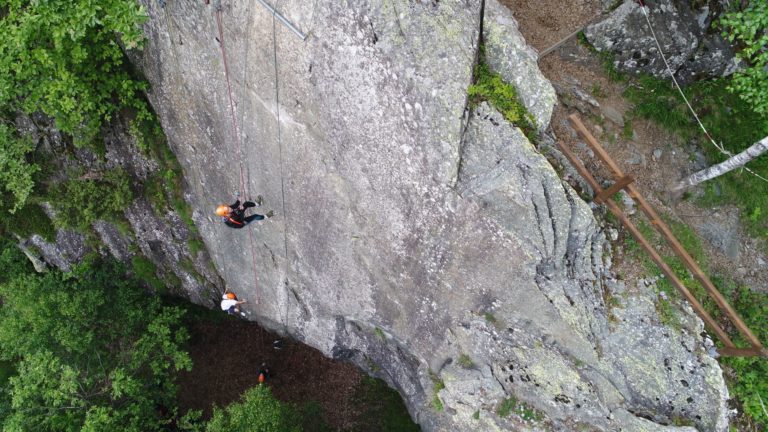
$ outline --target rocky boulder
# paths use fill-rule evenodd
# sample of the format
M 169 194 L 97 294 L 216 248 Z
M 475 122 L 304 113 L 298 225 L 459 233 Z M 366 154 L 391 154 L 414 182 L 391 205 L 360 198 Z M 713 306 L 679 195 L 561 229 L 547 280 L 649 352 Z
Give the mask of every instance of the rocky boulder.
M 693 10 L 690 2 L 678 0 L 646 0 L 644 9 L 636 1 L 626 0 L 610 13 L 606 19 L 587 27 L 584 32 L 588 40 L 597 50 L 610 52 L 614 57 L 614 65 L 620 71 L 630 73 L 648 73 L 658 77 L 669 77 L 667 67 L 653 37 L 654 33 L 671 69 L 680 82 L 687 83 L 697 79 L 720 77 L 734 72 L 737 66 L 733 49 L 711 25 L 722 8 L 718 1 Z M 648 22 L 643 11 L 648 14 Z

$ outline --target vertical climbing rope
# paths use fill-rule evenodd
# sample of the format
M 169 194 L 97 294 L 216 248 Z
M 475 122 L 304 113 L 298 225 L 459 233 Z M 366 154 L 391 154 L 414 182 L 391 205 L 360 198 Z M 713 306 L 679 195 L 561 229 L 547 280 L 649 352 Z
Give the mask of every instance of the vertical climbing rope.
M 685 95 L 674 74 L 663 51 L 650 20 L 646 7 L 643 1 L 639 1 L 639 6 L 642 11 L 650 31 L 660 55 L 671 78 L 676 88 L 704 134 L 707 138 L 720 152 L 722 154 L 730 158 L 734 156 L 731 152 L 724 148 L 723 144 L 718 144 L 709 133 L 698 115 Z M 768 180 L 747 167 L 743 166 L 742 168 L 759 179 L 768 182 Z
M 279 72 L 277 51 L 276 20 L 276 16 L 274 12 L 272 15 L 273 27 L 273 59 L 275 78 L 275 91 L 276 113 L 277 128 L 276 133 L 279 150 L 279 162 L 280 168 L 282 212 L 284 219 L 284 251 L 286 264 L 284 288 L 285 286 L 285 306 L 282 320 L 285 332 L 287 329 L 287 320 L 289 300 L 288 284 L 289 264 L 289 258 L 287 244 L 287 239 L 288 217 L 286 212 L 284 179 L 283 166 L 283 156 L 280 117 L 279 80 Z M 279 5 L 279 0 L 275 3 L 274 11 L 276 11 Z
M 242 149 L 242 145 L 235 111 L 228 66 L 223 28 L 221 21 L 221 8 L 219 3 L 215 7 L 215 15 L 219 36 L 219 43 L 221 50 L 228 93 L 229 104 L 237 147 L 240 175 L 240 185 L 245 197 L 249 196 L 248 188 L 245 181 Z M 255 287 L 258 288 L 258 277 L 256 255 L 252 230 L 248 229 L 249 238 Z M 259 305 L 259 297 L 257 294 L 255 298 L 255 303 Z
M 219 44 L 222 56 L 227 86 L 230 110 L 237 147 L 240 175 L 240 191 L 242 191 L 246 197 L 249 195 L 244 178 L 244 171 L 242 153 L 242 146 L 236 116 L 230 80 L 228 63 L 226 53 L 226 49 L 222 23 L 221 22 L 221 8 L 215 5 L 215 15 L 219 36 Z

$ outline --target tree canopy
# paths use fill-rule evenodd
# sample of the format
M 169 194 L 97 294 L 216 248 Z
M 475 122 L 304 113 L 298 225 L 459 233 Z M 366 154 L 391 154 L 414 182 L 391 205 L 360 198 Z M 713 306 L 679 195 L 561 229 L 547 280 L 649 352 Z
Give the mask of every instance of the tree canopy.
M 181 325 L 182 310 L 162 306 L 158 298 L 148 295 L 137 282 L 125 276 L 125 269 L 116 262 L 97 260 L 78 265 L 70 272 L 33 273 L 26 269 L 25 259 L 12 244 L 5 243 L 1 260 L 4 268 L 13 269 L 0 280 L 0 360 L 15 362 L 17 373 L 9 378 L 7 397 L 0 397 L 0 419 L 4 430 L 25 431 L 92 431 L 115 430 L 140 432 L 158 430 L 175 415 L 175 371 L 191 369 L 191 360 L 182 347 L 189 335 Z
M 727 31 L 724 35 L 732 42 L 737 42 L 741 48 L 737 55 L 746 62 L 747 67 L 734 75 L 730 88 L 737 93 L 752 106 L 755 112 L 762 114 L 768 114 L 768 3 L 764 0 L 750 1 L 741 9 L 727 13 L 721 18 L 721 23 Z
M 206 426 L 205 432 L 248 432 L 252 431 L 267 432 L 301 432 L 301 417 L 298 411 L 290 405 L 281 402 L 274 398 L 268 386 L 259 385 L 250 389 L 243 394 L 241 401 L 230 404 L 224 409 L 215 409 L 212 417 Z M 318 418 L 316 422 L 322 422 Z
M 42 113 L 54 119 L 57 130 L 72 136 L 73 144 L 80 146 L 90 144 L 98 134 L 101 126 L 121 107 L 135 107 L 140 119 L 150 115 L 139 93 L 147 87 L 145 83 L 132 77 L 121 46 L 130 49 L 141 46 L 143 39 L 141 25 L 146 19 L 146 13 L 135 0 L 48 0 L 44 1 L 22 0 L 0 0 L 0 126 L 0 188 L 13 196 L 14 201 L 9 210 L 14 211 L 23 206 L 33 187 L 32 175 L 37 168 L 28 162 L 28 155 L 36 145 L 15 131 L 14 120 L 18 114 Z

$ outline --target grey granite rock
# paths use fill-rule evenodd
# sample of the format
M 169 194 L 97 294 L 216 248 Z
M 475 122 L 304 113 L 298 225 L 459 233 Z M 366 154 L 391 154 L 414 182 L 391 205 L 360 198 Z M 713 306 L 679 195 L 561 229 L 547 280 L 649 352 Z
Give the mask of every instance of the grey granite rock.
M 510 10 L 495 0 L 485 0 L 485 18 L 483 24 L 486 60 L 493 71 L 497 72 L 508 82 L 514 85 L 522 102 L 535 119 L 538 127 L 542 131 L 548 127 L 557 98 L 553 87 L 540 71 L 537 64 L 538 56 L 534 49 L 527 45 Z
M 411 414 L 425 431 L 536 429 L 548 425 L 561 431 L 580 423 L 604 430 L 640 430 L 651 422 L 626 413 L 653 414 L 659 423 L 670 420 L 669 402 L 695 394 L 701 400 L 685 408 L 697 424 L 705 430 L 724 430 L 724 386 L 717 364 L 703 359 L 697 333 L 675 334 L 657 344 L 641 342 L 664 332 L 665 326 L 622 325 L 614 336 L 605 298 L 607 279 L 603 236 L 590 210 L 521 133 L 485 104 L 468 110 L 466 94 L 478 48 L 482 0 L 319 2 L 281 1 L 280 12 L 310 36 L 303 42 L 276 21 L 277 66 L 273 42 L 273 18 L 255 2 L 225 2 L 222 17 L 238 131 L 234 127 L 213 11 L 198 2 L 169 2 L 162 11 L 153 0 L 142 1 L 149 12 L 147 49 L 133 58 L 153 85 L 149 96 L 184 170 L 195 222 L 226 285 L 248 300 L 248 309 L 259 322 L 382 377 L 403 396 Z M 238 231 L 226 227 L 212 214 L 214 206 L 239 188 L 241 166 L 247 195 L 263 194 L 265 209 L 275 209 L 275 217 Z M 178 252 L 161 241 L 177 234 L 144 220 L 147 206 L 137 202 L 128 214 L 143 252 L 173 256 Z M 689 371 L 669 373 L 660 367 L 662 354 L 683 365 L 700 361 L 708 367 L 696 373 L 689 388 L 671 390 L 671 383 Z M 494 412 L 504 398 L 513 397 L 544 414 L 537 425 L 517 415 L 502 419 Z M 647 290 L 629 316 L 655 323 L 654 295 Z M 442 412 L 432 408 L 436 380 L 443 380 Z M 474 368 L 456 367 L 462 353 L 472 359 Z M 642 395 L 665 395 L 659 401 Z
M 58 229 L 56 233 L 56 238 L 54 242 L 49 242 L 35 234 L 25 241 L 26 246 L 33 246 L 39 251 L 43 261 L 64 271 L 68 271 L 73 263 L 79 262 L 86 254 L 92 250 L 86 243 L 86 239 L 79 233 L 69 230 Z
M 671 70 L 682 83 L 687 83 L 700 78 L 709 78 L 722 76 L 732 73 L 737 68 L 732 47 L 726 42 L 718 32 L 710 30 L 710 25 L 715 16 L 708 7 L 695 10 L 691 9 L 690 2 L 679 0 L 648 0 L 644 2 L 648 18 Z M 642 9 L 636 1 L 626 0 L 604 20 L 589 26 L 585 30 L 586 38 L 600 51 L 610 51 L 615 57 L 614 65 L 621 71 L 632 73 L 644 72 L 663 78 L 669 78 L 669 73 L 657 46 Z

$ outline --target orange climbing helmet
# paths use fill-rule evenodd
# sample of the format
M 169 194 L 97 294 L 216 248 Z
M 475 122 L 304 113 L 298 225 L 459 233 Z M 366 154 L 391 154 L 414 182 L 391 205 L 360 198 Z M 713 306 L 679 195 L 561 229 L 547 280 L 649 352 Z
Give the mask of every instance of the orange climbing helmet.
M 228 216 L 232 209 L 228 206 L 223 204 L 217 207 L 215 212 L 218 216 L 222 216 L 223 217 Z
M 234 293 L 230 292 L 226 292 L 225 295 L 226 299 L 231 299 L 236 300 L 236 295 Z

